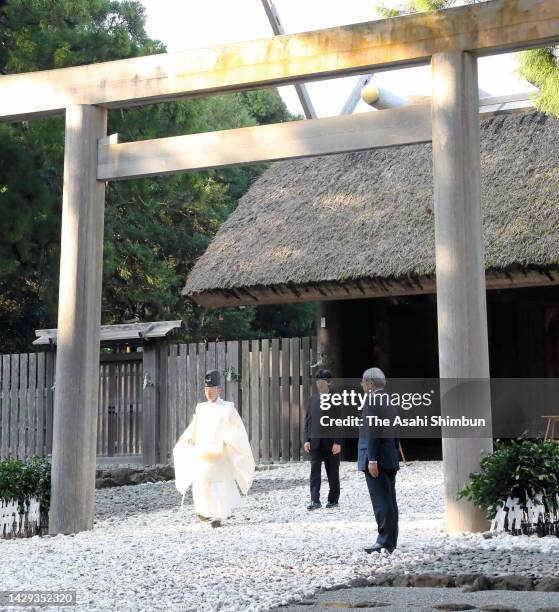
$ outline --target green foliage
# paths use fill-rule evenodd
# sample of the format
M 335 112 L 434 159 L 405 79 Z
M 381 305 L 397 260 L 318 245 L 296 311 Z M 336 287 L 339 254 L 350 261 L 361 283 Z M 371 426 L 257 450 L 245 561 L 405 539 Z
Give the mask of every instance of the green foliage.
M 224 312 L 200 309 L 179 296 L 188 272 L 242 196 L 267 165 L 260 165 L 108 184 L 106 201 L 102 322 L 108 324 L 139 320 L 186 319 L 188 332 L 185 339 L 195 340 L 258 337 L 260 331 L 253 326 L 256 308 Z M 64 119 L 52 119 L 0 126 L 0 352 L 27 351 L 36 328 L 56 327 L 60 225 L 64 147 Z M 146 35 L 144 9 L 140 2 L 100 0 L 12 0 L 7 4 L 0 0 L 0 74 L 55 68 L 163 52 L 164 46 Z M 109 112 L 109 133 L 121 133 L 123 142 L 241 127 L 292 119 L 276 90 L 259 90 Z
M 50 506 L 51 472 L 51 466 L 50 462 L 37 456 L 33 456 L 26 462 L 10 457 L 0 460 L 0 499 L 5 501 L 18 500 L 18 509 L 21 514 L 27 511 L 31 497 L 35 497 L 40 503 L 41 512 L 48 513 Z
M 557 53 L 557 48 L 542 48 L 521 52 L 519 55 L 519 74 L 541 91 L 535 102 L 536 107 L 543 112 L 559 116 L 559 61 Z
M 535 494 L 542 493 L 547 512 L 555 512 L 557 508 L 557 495 L 559 495 L 559 446 L 553 441 L 546 441 L 513 440 L 507 443 L 501 441 L 496 444 L 494 452 L 484 457 L 480 462 L 481 471 L 470 475 L 470 480 L 458 494 L 458 498 L 466 498 L 485 512 L 488 518 L 493 518 L 499 505 L 509 497 L 518 498 L 525 504 L 527 493 L 531 498 Z

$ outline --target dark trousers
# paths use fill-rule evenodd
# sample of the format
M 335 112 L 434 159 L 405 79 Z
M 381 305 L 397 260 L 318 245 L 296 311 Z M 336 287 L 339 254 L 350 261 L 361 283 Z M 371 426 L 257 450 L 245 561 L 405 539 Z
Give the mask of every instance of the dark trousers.
M 331 448 L 318 447 L 318 449 L 312 450 L 310 454 L 311 470 L 310 480 L 311 502 L 320 502 L 321 472 L 322 462 L 324 462 L 329 484 L 329 488 L 328 501 L 336 503 L 339 501 L 340 491 L 339 469 L 340 465 L 340 454 L 333 455 Z
M 378 529 L 378 534 L 376 544 L 382 547 L 393 548 L 397 547 L 398 529 L 398 509 L 396 497 L 396 489 L 395 485 L 396 471 L 379 470 L 379 476 L 375 479 L 366 470 L 365 475 L 368 488 Z

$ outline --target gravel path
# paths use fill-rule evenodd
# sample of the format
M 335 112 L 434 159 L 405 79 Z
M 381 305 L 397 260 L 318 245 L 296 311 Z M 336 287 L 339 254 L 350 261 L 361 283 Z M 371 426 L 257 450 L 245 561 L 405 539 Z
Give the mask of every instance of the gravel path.
M 366 554 L 361 549 L 374 541 L 374 523 L 363 475 L 357 472 L 353 463 L 341 464 L 342 494 L 339 509 L 308 512 L 305 508 L 308 501 L 308 464 L 296 464 L 259 472 L 252 490 L 236 513 L 220 530 L 198 523 L 188 495 L 183 509 L 173 481 L 95 491 L 97 512 L 94 530 L 75 535 L 0 541 L 0 556 L 4 568 L 2 589 L 77 589 L 78 610 L 191 610 L 256 611 L 310 597 L 316 589 L 387 571 L 467 573 L 484 569 L 494 574 L 527 573 L 535 575 L 559 575 L 559 538 L 501 536 L 487 540 L 473 535 L 447 536 L 444 532 L 441 464 L 437 462 L 416 462 L 400 470 L 397 484 L 400 509 L 400 549 L 391 556 Z

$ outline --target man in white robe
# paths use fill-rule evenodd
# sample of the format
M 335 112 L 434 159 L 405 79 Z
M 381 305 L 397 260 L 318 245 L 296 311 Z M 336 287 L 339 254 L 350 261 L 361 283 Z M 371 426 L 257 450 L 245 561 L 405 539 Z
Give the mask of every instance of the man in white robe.
M 243 494 L 247 494 L 254 479 L 255 463 L 245 427 L 233 403 L 220 398 L 221 388 L 220 374 L 217 369 L 206 372 L 205 381 L 205 394 L 207 401 L 197 404 L 195 414 L 191 423 L 179 439 L 173 450 L 176 488 L 184 495 L 191 484 L 194 505 L 199 519 L 203 521 L 209 521 L 213 527 L 219 526 L 223 520 L 230 516 L 234 507 L 241 501 L 237 485 Z

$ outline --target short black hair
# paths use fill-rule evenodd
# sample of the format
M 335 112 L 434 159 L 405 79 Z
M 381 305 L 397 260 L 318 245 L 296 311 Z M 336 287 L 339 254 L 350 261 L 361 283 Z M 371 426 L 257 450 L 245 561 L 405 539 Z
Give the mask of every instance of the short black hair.
M 331 379 L 332 375 L 330 371 L 326 369 L 322 369 L 318 371 L 316 375 L 316 379 Z

